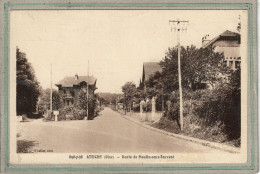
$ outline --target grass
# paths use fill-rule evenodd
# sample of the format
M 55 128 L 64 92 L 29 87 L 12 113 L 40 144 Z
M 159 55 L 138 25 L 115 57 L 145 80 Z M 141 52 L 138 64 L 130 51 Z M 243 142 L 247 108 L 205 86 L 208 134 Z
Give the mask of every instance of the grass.
M 214 125 L 210 126 L 206 126 L 200 118 L 195 118 L 195 116 L 189 115 L 185 117 L 184 118 L 184 126 L 183 131 L 181 131 L 179 125 L 178 125 L 176 120 L 173 120 L 166 117 L 162 117 L 159 122 L 152 124 L 153 127 L 167 131 L 172 133 L 185 135 L 188 136 L 205 140 L 213 142 L 224 143 L 231 146 L 240 147 L 240 139 L 232 140 L 228 140 L 227 136 L 224 131 L 224 125 L 217 121 Z

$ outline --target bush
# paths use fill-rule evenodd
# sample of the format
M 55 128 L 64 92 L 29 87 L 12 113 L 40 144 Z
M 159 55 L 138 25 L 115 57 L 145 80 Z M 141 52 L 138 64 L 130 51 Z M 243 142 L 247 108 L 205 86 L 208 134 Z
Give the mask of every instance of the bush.
M 76 120 L 80 120 L 84 119 L 84 118 L 87 114 L 85 110 L 81 109 L 78 109 L 74 108 L 73 111 L 73 119 Z
M 182 133 L 191 136 L 212 141 L 223 142 L 228 141 L 232 141 L 234 145 L 239 146 L 240 141 L 241 121 L 241 103 L 240 80 L 240 69 L 232 73 L 229 83 L 220 85 L 212 90 L 207 89 L 192 91 L 183 90 L 183 107 L 184 125 L 184 129 Z M 171 104 L 170 110 L 167 110 L 164 115 L 164 120 L 160 120 L 157 126 L 164 127 L 166 123 L 165 119 L 171 120 L 168 125 L 168 126 L 172 125 L 172 121 L 175 120 L 178 124 L 179 120 L 179 93 L 180 92 L 176 91 L 171 93 L 169 97 Z M 175 127 L 174 131 L 176 134 L 176 125 L 173 126 Z M 163 126 L 159 124 L 160 122 Z
M 58 120 L 64 120 L 68 119 L 75 120 L 80 120 L 85 119 L 83 118 L 87 115 L 85 110 L 82 109 L 78 109 L 74 107 L 66 107 L 64 108 L 59 110 Z M 69 118 L 68 115 L 71 115 Z
M 52 121 L 54 117 L 53 111 L 52 113 L 49 109 L 47 112 L 47 116 L 44 117 L 44 121 Z
M 73 107 L 67 106 L 69 107 L 65 107 L 59 110 L 58 119 L 59 120 L 66 120 L 66 115 L 72 114 L 74 112 L 72 112 L 74 107 Z
M 137 104 L 133 105 L 133 111 L 136 112 L 140 112 L 140 104 Z
M 204 124 L 208 125 L 209 126 L 213 126 L 217 123 L 215 122 L 220 122 L 225 125 L 223 130 L 227 135 L 229 140 L 240 138 L 241 122 L 241 116 L 240 91 L 230 87 L 231 86 L 221 86 L 221 87 L 214 89 L 210 95 L 206 93 L 203 97 L 204 101 L 196 101 L 195 107 L 194 110 L 195 115 L 197 115 L 204 120 Z

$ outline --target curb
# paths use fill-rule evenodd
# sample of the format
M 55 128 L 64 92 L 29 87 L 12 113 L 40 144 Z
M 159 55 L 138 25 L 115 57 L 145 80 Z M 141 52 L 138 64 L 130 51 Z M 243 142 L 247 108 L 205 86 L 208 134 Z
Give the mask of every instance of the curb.
M 122 117 L 123 118 L 133 122 L 142 126 L 146 128 L 154 131 L 157 132 L 167 135 L 177 138 L 179 138 L 188 141 L 203 145 L 209 147 L 220 150 L 225 151 L 232 153 L 240 153 L 240 148 L 238 148 L 222 144 L 214 142 L 210 142 L 210 141 L 203 140 L 196 138 L 186 136 L 173 133 L 168 132 L 160 129 L 155 128 L 149 125 L 147 125 L 137 121 L 134 119 L 129 118 L 129 116 L 126 116 L 119 112 L 118 112 Z

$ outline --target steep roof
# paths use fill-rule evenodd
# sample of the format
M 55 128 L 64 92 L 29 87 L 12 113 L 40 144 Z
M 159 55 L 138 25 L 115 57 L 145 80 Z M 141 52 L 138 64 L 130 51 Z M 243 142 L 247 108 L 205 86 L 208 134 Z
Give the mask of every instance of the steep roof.
M 95 85 L 96 81 L 96 78 L 92 76 L 78 76 L 78 78 L 76 81 L 75 76 L 66 76 L 65 78 L 56 84 L 54 85 L 58 86 L 61 85 L 63 87 L 73 87 L 74 85 L 78 85 L 82 82 L 84 81 L 90 85 Z
M 228 30 L 225 31 L 221 34 L 216 37 L 203 46 L 201 47 L 204 48 L 205 48 L 209 46 L 210 45 L 211 45 L 218 40 L 222 38 L 224 39 L 225 38 L 232 38 L 241 40 L 240 39 L 240 34 L 235 32 L 232 32 Z
M 160 66 L 159 62 L 144 62 L 143 65 L 143 80 L 148 80 L 150 76 L 154 74 L 154 73 L 158 71 L 160 72 L 162 71 L 162 67 Z

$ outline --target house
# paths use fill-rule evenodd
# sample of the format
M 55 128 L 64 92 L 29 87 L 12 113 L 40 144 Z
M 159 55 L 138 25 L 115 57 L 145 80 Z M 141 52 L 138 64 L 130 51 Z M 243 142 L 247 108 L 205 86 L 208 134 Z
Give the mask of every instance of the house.
M 96 83 L 97 79 L 92 76 L 78 76 L 77 73 L 74 77 L 72 76 L 67 76 L 62 80 L 56 84 L 54 84 L 58 87 L 58 91 L 61 98 L 60 99 L 60 109 L 61 109 L 68 106 L 77 106 L 79 97 L 79 92 L 81 89 L 85 89 L 87 92 L 87 86 L 88 84 L 88 89 L 89 95 L 94 95 L 94 91 L 98 88 L 96 88 Z
M 146 84 L 145 82 L 149 80 L 149 78 L 157 72 L 157 71 L 162 72 L 162 68 L 159 63 L 160 62 L 144 62 L 143 65 L 143 69 L 142 78 L 140 83 L 140 85 L 141 83 L 145 94 L 146 92 Z
M 228 30 L 227 30 L 210 41 L 208 38 L 208 35 L 202 38 L 202 48 L 206 48 L 209 46 L 215 46 L 215 51 L 220 53 L 222 52 L 224 53 L 226 66 L 232 67 L 230 68 L 233 70 L 234 70 L 239 67 L 240 67 L 241 60 L 240 47 L 241 38 L 239 33 L 232 32 Z

